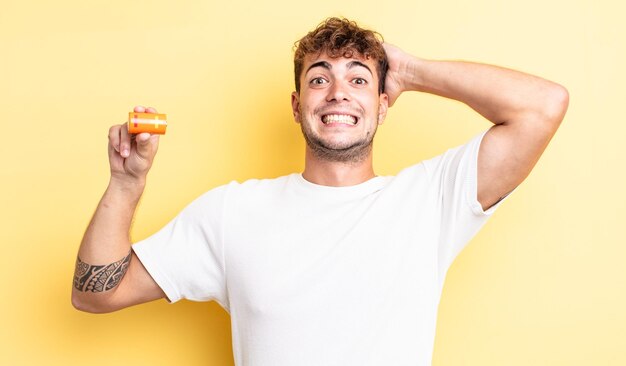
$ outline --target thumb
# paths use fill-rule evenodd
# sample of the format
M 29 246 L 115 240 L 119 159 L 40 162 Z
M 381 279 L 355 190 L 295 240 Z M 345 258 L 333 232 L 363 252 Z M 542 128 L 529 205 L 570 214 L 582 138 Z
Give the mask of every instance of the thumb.
M 159 139 L 159 135 L 152 135 L 148 133 L 141 133 L 136 136 L 137 153 L 142 159 L 152 160 L 157 151 Z

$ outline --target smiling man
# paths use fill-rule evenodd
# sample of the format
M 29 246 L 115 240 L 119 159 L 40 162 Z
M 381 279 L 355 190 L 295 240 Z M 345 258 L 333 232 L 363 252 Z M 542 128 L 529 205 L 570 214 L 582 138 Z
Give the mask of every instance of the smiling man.
M 329 18 L 299 41 L 294 60 L 296 89 L 292 96 L 292 110 L 306 140 L 305 171 L 277 178 L 234 182 L 211 190 L 194 201 L 158 233 L 132 246 L 128 238 L 130 223 L 158 147 L 158 136 L 141 134 L 132 139 L 124 126 L 112 126 L 109 132 L 110 183 L 85 234 L 78 253 L 72 300 L 77 309 L 92 312 L 107 312 L 156 299 L 216 301 L 231 314 L 234 358 L 237 365 L 267 366 L 298 365 L 427 365 L 431 363 L 438 305 L 445 276 L 453 260 L 506 197 L 529 174 L 563 119 L 569 101 L 566 89 L 545 79 L 494 66 L 465 62 L 432 61 L 414 57 L 389 44 L 383 44 L 379 36 L 345 19 Z M 384 122 L 388 108 L 405 91 L 427 92 L 464 102 L 495 125 L 465 144 L 404 169 L 395 176 L 377 176 L 372 168 L 372 145 L 377 127 Z M 153 108 L 136 107 L 135 111 L 155 113 Z
M 330 19 L 324 25 L 299 41 L 294 62 L 296 91 L 292 93 L 292 106 L 295 120 L 300 124 L 307 146 L 305 159 L 306 167 L 303 176 L 310 182 L 332 186 L 354 185 L 374 177 L 372 162 L 372 143 L 378 125 L 384 121 L 388 105 L 387 94 L 383 93 L 385 76 L 387 69 L 387 59 L 381 43 L 374 32 L 361 30 L 346 20 Z
M 363 162 L 370 155 L 373 139 L 378 123 L 382 123 L 386 109 L 386 94 L 379 95 L 377 89 L 379 81 L 374 75 L 370 67 L 374 63 L 370 60 L 356 60 L 345 58 L 332 58 L 324 53 L 316 57 L 309 55 L 305 60 L 306 64 L 310 64 L 302 76 L 305 80 L 305 86 L 291 95 L 295 118 L 301 125 L 304 137 L 311 152 L 317 157 L 323 160 L 358 164 Z

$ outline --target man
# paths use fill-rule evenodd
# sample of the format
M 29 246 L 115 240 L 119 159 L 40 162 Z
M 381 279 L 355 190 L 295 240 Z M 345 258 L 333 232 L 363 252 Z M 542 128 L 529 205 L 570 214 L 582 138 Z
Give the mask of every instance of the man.
M 162 230 L 130 248 L 129 226 L 158 146 L 158 137 L 140 133 L 132 140 L 123 124 L 109 130 L 110 183 L 86 232 L 78 254 L 72 299 L 75 307 L 88 312 L 107 312 L 161 298 L 174 302 L 182 298 L 218 302 L 231 314 L 235 362 L 239 365 L 427 365 L 431 363 L 437 308 L 446 271 L 455 257 L 507 195 L 528 175 L 562 121 L 568 102 L 567 90 L 557 84 L 515 71 L 476 63 L 432 61 L 416 58 L 391 45 L 382 43 L 377 35 L 345 19 L 330 18 L 299 41 L 295 56 L 296 91 L 292 95 L 292 110 L 307 143 L 304 172 L 272 179 L 235 182 L 213 189 L 193 202 Z M 495 124 L 486 132 L 442 155 L 407 168 L 394 177 L 375 176 L 372 164 L 372 143 L 377 127 L 384 122 L 388 107 L 405 91 L 427 92 L 462 101 Z M 157 112 L 152 108 L 136 107 L 135 111 Z

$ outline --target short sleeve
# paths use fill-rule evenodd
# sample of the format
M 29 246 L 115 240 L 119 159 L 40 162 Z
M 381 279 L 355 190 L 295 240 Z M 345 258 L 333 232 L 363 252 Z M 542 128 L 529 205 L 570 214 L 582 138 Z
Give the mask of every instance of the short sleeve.
M 442 285 L 447 271 L 453 261 L 464 247 L 486 222 L 491 215 L 502 202 L 502 200 L 485 211 L 478 200 L 477 195 L 477 165 L 479 148 L 486 131 L 484 131 L 465 144 L 448 150 L 444 154 L 423 162 L 429 173 L 432 185 L 437 192 L 440 209 L 440 231 L 438 247 L 438 262 L 440 285 Z
M 181 299 L 187 299 L 197 301 L 207 301 L 214 300 L 227 309 L 228 304 L 225 286 L 225 273 L 222 241 L 222 213 L 228 186 L 221 186 L 206 193 L 195 200 L 180 212 L 175 218 L 155 234 L 133 245 L 133 249 L 144 266 L 156 282 L 162 288 L 170 302 L 175 302 Z

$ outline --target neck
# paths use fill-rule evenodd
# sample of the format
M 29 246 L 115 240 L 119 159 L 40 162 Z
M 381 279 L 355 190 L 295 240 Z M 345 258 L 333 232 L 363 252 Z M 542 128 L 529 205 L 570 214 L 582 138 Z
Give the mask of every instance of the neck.
M 375 177 L 371 150 L 365 158 L 357 162 L 341 162 L 324 160 L 314 154 L 307 145 L 305 156 L 305 168 L 302 175 L 309 182 L 320 185 L 337 187 L 357 185 Z

